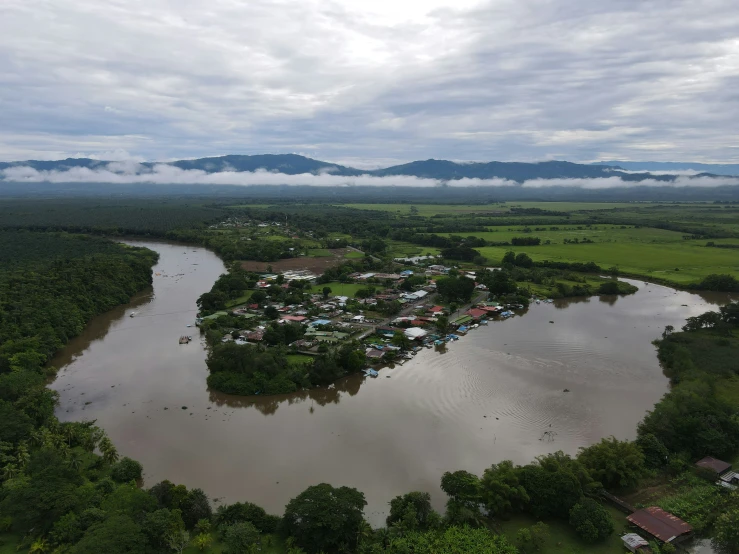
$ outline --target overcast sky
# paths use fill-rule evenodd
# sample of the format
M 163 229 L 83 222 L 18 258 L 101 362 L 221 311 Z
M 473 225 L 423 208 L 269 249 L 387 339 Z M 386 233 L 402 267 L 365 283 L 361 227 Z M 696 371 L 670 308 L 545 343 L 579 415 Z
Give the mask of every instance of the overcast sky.
M 735 0 L 371 0 L 0 0 L 0 160 L 53 159 L 70 156 L 154 160 L 236 153 L 296 153 L 367 168 L 429 157 L 463 160 L 633 160 L 739 162 L 739 6 Z

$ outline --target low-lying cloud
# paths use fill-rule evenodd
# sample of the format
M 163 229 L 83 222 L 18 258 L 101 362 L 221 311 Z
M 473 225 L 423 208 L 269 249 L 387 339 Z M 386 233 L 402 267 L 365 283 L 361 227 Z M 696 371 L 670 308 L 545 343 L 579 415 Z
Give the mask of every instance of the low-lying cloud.
M 27 183 L 98 183 L 121 184 L 153 184 L 232 185 L 241 186 L 264 185 L 319 186 L 328 187 L 369 186 L 420 187 L 450 186 L 455 187 L 501 187 L 520 186 L 530 188 L 561 187 L 576 187 L 586 189 L 601 189 L 643 186 L 670 187 L 715 187 L 727 185 L 739 185 L 739 178 L 678 175 L 670 182 L 653 179 L 638 181 L 624 181 L 621 177 L 595 178 L 533 179 L 521 183 L 505 179 L 484 179 L 466 178 L 449 181 L 405 175 L 385 176 L 364 175 L 347 177 L 324 172 L 318 174 L 308 173 L 292 175 L 262 170 L 251 172 L 223 171 L 210 173 L 194 169 L 186 170 L 167 164 L 158 164 L 151 167 L 131 161 L 111 162 L 101 168 L 71 168 L 67 170 L 40 171 L 28 166 L 15 166 L 0 171 L 0 175 L 6 182 Z

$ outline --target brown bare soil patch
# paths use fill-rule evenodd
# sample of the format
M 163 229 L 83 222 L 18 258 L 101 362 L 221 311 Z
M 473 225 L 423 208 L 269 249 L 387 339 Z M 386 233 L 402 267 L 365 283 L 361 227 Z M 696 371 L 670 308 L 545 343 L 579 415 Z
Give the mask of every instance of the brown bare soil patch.
M 267 271 L 267 268 L 271 266 L 273 271 L 280 272 L 290 270 L 308 270 L 318 275 L 324 274 L 325 270 L 338 264 L 342 261 L 349 250 L 344 248 L 340 249 L 331 249 L 332 256 L 313 257 L 303 256 L 295 258 L 289 258 L 271 262 L 251 261 L 242 261 L 242 268 L 248 271 L 262 272 Z

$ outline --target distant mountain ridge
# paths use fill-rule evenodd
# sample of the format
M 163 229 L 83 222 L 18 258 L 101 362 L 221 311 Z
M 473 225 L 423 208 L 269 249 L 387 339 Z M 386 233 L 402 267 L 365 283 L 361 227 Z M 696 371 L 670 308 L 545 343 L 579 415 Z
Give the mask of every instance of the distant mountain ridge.
M 666 182 L 674 181 L 676 177 L 671 175 L 654 175 L 650 173 L 627 173 L 615 162 L 605 162 L 601 164 L 580 164 L 563 161 L 548 161 L 535 163 L 513 162 L 489 162 L 461 163 L 445 160 L 430 159 L 374 170 L 363 170 L 292 154 L 266 154 L 262 155 L 230 155 L 169 162 L 144 162 L 140 166 L 150 169 L 154 166 L 164 163 L 186 170 L 199 170 L 211 173 L 226 171 L 251 172 L 260 170 L 291 175 L 307 173 L 317 174 L 324 173 L 348 177 L 364 175 L 385 176 L 412 176 L 439 180 L 478 179 L 504 179 L 520 182 L 536 179 L 584 179 L 618 177 L 625 181 L 637 182 L 649 179 Z M 103 169 L 111 162 L 86 158 L 68 158 L 64 160 L 52 161 L 31 160 L 14 162 L 0 162 L 0 170 L 16 167 L 30 167 L 39 171 L 65 171 L 76 168 Z
M 632 171 L 680 171 L 693 170 L 698 172 L 729 176 L 739 176 L 739 164 L 711 164 L 688 162 L 637 162 L 615 161 L 596 162 L 591 165 L 618 167 L 625 170 Z

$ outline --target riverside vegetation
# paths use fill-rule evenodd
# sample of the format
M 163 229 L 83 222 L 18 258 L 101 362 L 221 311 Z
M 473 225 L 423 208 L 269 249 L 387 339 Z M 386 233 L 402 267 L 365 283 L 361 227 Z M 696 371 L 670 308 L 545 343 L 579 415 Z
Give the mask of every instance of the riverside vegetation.
M 412 492 L 392 499 L 386 528 L 372 530 L 363 519 L 364 495 L 355 489 L 321 484 L 309 488 L 289 502 L 282 517 L 272 516 L 248 502 L 219 507 L 214 514 L 204 492 L 164 481 L 147 489 L 140 488 L 142 469 L 136 461 L 119 457 L 114 445 L 93 422 L 60 424 L 54 415 L 55 395 L 44 386 L 46 360 L 93 316 L 127 300 L 151 282 L 152 253 L 94 238 L 51 232 L 7 231 L 0 233 L 0 447 L 1 464 L 0 517 L 5 545 L 21 545 L 31 552 L 122 553 L 205 551 L 239 553 L 260 550 L 278 552 L 466 552 L 475 553 L 558 552 L 554 539 L 569 525 L 573 533 L 568 546 L 572 551 L 590 552 L 609 544 L 612 552 L 622 552 L 613 532 L 624 526 L 599 500 L 599 490 L 636 493 L 646 484 L 663 492 L 655 502 L 691 523 L 700 533 L 712 536 L 719 551 L 736 552 L 739 517 L 737 494 L 696 478 L 690 469 L 693 460 L 708 455 L 733 459 L 739 448 L 739 391 L 736 362 L 739 358 L 739 305 L 731 304 L 716 312 L 690 319 L 681 333 L 668 328 L 658 345 L 659 356 L 674 387 L 643 420 L 635 442 L 606 439 L 572 456 L 557 452 L 520 467 L 502 460 L 478 476 L 461 470 L 441 475 L 441 487 L 449 498 L 444 516 L 432 510 L 428 493 Z M 514 255 L 503 272 L 494 272 L 501 286 L 553 285 L 545 280 L 559 276 L 534 273 L 548 268 Z M 394 247 L 388 238 L 365 239 L 379 261 Z M 670 545 L 654 545 L 654 552 L 670 552 Z M 328 229 L 324 240 L 349 238 L 332 236 Z M 529 522 L 511 528 L 509 522 Z

